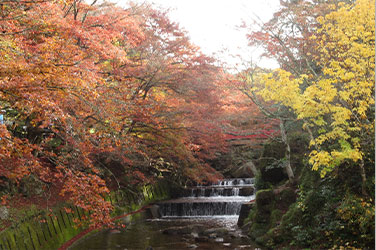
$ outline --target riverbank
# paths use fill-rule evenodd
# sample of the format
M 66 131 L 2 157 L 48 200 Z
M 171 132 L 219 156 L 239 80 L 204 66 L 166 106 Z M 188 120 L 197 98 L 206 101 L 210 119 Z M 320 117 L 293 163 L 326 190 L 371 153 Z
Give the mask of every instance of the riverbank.
M 87 227 L 84 222 L 89 213 L 78 207 L 72 206 L 68 204 L 61 204 L 47 211 L 41 210 L 36 213 L 29 212 L 27 217 L 26 217 L 16 225 L 7 228 L 0 232 L 0 245 L 1 249 L 58 249 L 69 242 L 73 243 L 77 239 L 93 231 L 93 229 Z M 170 197 L 170 185 L 164 182 L 160 182 L 152 186 L 145 186 L 137 193 L 122 191 L 113 192 L 105 199 L 111 202 L 114 207 L 113 216 L 115 220 L 136 212 L 148 204 L 156 201 L 166 199 Z

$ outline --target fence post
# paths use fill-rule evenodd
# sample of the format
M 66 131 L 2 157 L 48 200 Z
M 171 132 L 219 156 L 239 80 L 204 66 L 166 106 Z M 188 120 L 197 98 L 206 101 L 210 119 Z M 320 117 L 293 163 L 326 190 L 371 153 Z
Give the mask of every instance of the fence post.
M 29 234 L 32 245 L 34 250 L 36 249 L 36 248 L 34 244 L 30 229 L 29 230 L 29 226 L 27 226 L 27 230 Z
M 26 236 L 20 227 L 21 236 L 23 240 L 24 246 L 26 250 L 28 249 L 28 246 L 27 246 L 25 241 L 26 237 Z M 35 250 L 35 248 L 33 249 Z
M 80 214 L 77 206 L 75 206 L 78 216 L 78 217 L 81 222 L 81 215 Z
M 82 217 L 80 213 L 79 208 L 76 206 L 75 206 L 79 217 L 80 221 L 82 221 Z
M 49 216 L 50 220 L 52 224 L 53 229 L 54 229 L 56 235 L 57 235 L 57 231 L 55 227 L 54 223 L 52 219 L 52 216 Z
M 8 237 L 6 237 L 7 242 L 9 247 L 9 249 L 11 249 L 11 245 L 9 241 Z
M 17 234 L 13 233 L 13 237 L 15 242 L 15 245 L 18 249 L 17 242 L 16 235 Z
M 72 227 L 72 224 L 70 219 L 69 214 L 64 211 L 64 213 L 66 216 L 71 227 Z
M 66 224 L 64 220 L 63 215 L 61 210 L 59 210 L 60 216 L 61 214 L 61 219 L 63 222 L 65 228 L 67 228 Z
M 39 245 L 40 247 L 42 245 L 40 240 L 39 237 L 38 232 L 36 229 L 35 232 Z
M 61 233 L 62 233 L 62 229 L 59 221 L 58 215 L 54 215 L 56 216 L 56 220 Z
M 52 234 L 50 229 L 47 217 L 44 217 L 46 222 L 46 224 L 45 224 L 48 230 L 50 236 L 52 239 Z
M 47 241 L 47 239 L 42 226 L 41 222 L 38 222 L 40 226 L 42 233 L 44 237 L 45 241 Z

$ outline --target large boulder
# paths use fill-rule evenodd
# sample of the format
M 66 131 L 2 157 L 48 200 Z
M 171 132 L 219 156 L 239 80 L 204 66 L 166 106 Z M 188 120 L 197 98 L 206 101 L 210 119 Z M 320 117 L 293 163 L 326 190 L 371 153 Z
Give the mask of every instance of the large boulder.
M 248 162 L 239 167 L 233 169 L 230 174 L 235 178 L 251 178 L 256 176 L 257 172 L 257 171 L 256 167 L 252 161 L 248 161 Z
M 297 195 L 294 189 L 290 187 L 283 187 L 283 188 L 275 190 L 274 189 L 275 196 L 276 202 L 277 200 L 276 206 L 280 209 L 286 211 L 289 207 L 292 204 L 296 201 Z
M 262 181 L 273 184 L 277 184 L 282 181 L 288 178 L 285 169 L 285 165 L 286 163 L 284 159 L 285 157 L 286 146 L 282 143 L 278 142 L 272 142 L 264 145 L 264 150 L 262 156 L 258 162 L 258 166 L 260 170 Z
M 244 224 L 245 219 L 247 219 L 249 214 L 250 210 L 254 207 L 255 203 L 254 201 L 251 202 L 242 204 L 241 206 L 240 213 L 238 219 L 237 225 L 240 227 L 242 227 Z
M 254 188 L 252 187 L 242 187 L 239 191 L 239 196 L 250 196 L 254 194 Z
M 269 189 L 265 189 L 267 190 L 261 190 L 257 192 L 256 197 L 256 203 L 258 211 L 262 213 L 269 213 L 273 210 L 275 203 L 275 196 L 273 190 Z
M 161 216 L 160 210 L 158 205 L 152 205 L 146 210 L 146 214 L 147 218 L 153 219 L 157 219 L 162 217 Z
M 278 165 L 270 165 L 261 169 L 261 174 L 263 181 L 273 183 L 271 184 L 276 184 L 284 180 L 288 179 L 288 177 L 283 167 Z

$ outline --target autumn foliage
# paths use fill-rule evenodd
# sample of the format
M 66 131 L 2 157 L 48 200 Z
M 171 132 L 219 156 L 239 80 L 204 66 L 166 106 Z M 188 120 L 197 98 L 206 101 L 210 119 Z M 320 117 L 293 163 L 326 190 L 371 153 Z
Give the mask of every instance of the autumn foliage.
M 250 225 L 258 230 L 258 223 L 266 223 L 265 232 L 259 240 L 271 248 L 287 242 L 293 247 L 335 248 L 339 246 L 367 248 L 374 242 L 374 210 L 374 150 L 375 4 L 373 0 L 344 1 L 323 1 L 315 0 L 281 1 L 281 7 L 267 23 L 247 25 L 249 45 L 260 46 L 265 50 L 264 56 L 275 59 L 281 65 L 277 70 L 263 69 L 257 66 L 239 70 L 237 74 L 221 69 L 214 59 L 203 54 L 198 47 L 191 43 L 185 31 L 169 19 L 166 12 L 145 4 L 124 9 L 109 3 L 85 2 L 81 0 L 57 0 L 23 1 L 10 0 L 0 2 L 0 190 L 2 205 L 13 207 L 35 204 L 43 208 L 65 201 L 90 212 L 90 222 L 93 227 L 111 223 L 110 215 L 113 207 L 105 198 L 111 190 L 124 189 L 135 193 L 163 178 L 181 185 L 196 182 L 214 181 L 222 176 L 210 163 L 233 154 L 228 145 L 237 140 L 246 140 L 248 144 L 243 148 L 238 162 L 247 167 L 262 181 L 261 168 L 256 161 L 261 159 L 270 139 L 279 143 L 278 153 L 270 152 L 278 164 L 263 166 L 263 170 L 279 168 L 286 172 L 289 180 L 271 193 L 280 195 L 287 186 L 294 201 L 287 211 L 270 211 L 263 222 L 256 218 Z
M 225 146 L 221 128 L 213 119 L 221 109 L 217 91 L 219 69 L 213 65 L 213 60 L 200 52 L 199 48 L 190 43 L 184 32 L 163 13 L 146 6 L 132 6 L 126 10 L 111 4 L 92 5 L 79 1 L 8 1 L 0 4 L 1 21 L 0 26 L 0 102 L 3 118 L 0 125 L 0 168 L 1 184 L 5 193 L 11 190 L 21 190 L 24 185 L 33 185 L 36 190 L 55 190 L 63 200 L 68 200 L 85 210 L 91 211 L 92 222 L 96 225 L 110 223 L 109 215 L 112 207 L 104 198 L 111 188 L 137 188 L 137 184 L 144 185 L 166 175 L 178 181 L 185 178 L 193 178 L 197 181 L 218 178 L 218 174 L 204 162 L 213 157 L 215 152 L 224 150 Z M 14 191 L 7 195 L 10 204 L 18 195 Z M 39 196 L 32 192 L 27 198 Z
M 272 215 L 260 223 L 256 208 L 252 213 L 253 217 L 250 234 L 269 248 L 291 247 L 324 249 L 329 248 L 374 248 L 375 210 L 374 206 L 375 170 L 375 146 L 374 142 L 375 120 L 375 0 L 341 1 L 300 1 L 281 1 L 281 8 L 276 12 L 271 20 L 263 24 L 249 26 L 248 38 L 251 45 L 259 45 L 265 49 L 265 55 L 278 61 L 280 68 L 273 70 L 256 67 L 244 70 L 236 77 L 243 81 L 247 95 L 263 108 L 274 107 L 280 120 L 290 124 L 290 129 L 286 130 L 285 141 L 293 146 L 287 150 L 295 160 L 295 164 L 291 168 L 295 175 L 296 185 L 290 185 L 296 192 L 296 200 L 286 212 L 277 208 L 269 214 L 285 213 L 276 224 Z M 273 192 L 283 189 L 286 185 L 282 185 Z M 285 154 L 284 162 L 290 154 Z M 295 142 L 301 148 L 296 148 Z
M 304 121 L 303 128 L 310 132 L 311 139 L 310 143 L 311 149 L 309 160 L 314 170 L 319 170 L 322 177 L 347 160 L 359 163 L 361 172 L 363 171 L 364 161 L 373 161 L 365 155 L 365 145 L 373 145 L 369 139 L 374 133 L 374 117 L 370 112 L 374 102 L 374 67 L 375 63 L 374 52 L 374 5 L 369 1 L 358 1 L 354 6 L 339 4 L 338 10 L 335 10 L 323 17 L 316 18 L 319 26 L 314 35 L 306 38 L 316 44 L 313 48 L 316 52 L 312 56 L 316 70 L 309 68 L 304 72 L 290 71 L 279 69 L 271 73 L 262 75 L 258 81 L 261 86 L 253 88 L 266 100 L 277 102 L 293 110 L 299 120 Z

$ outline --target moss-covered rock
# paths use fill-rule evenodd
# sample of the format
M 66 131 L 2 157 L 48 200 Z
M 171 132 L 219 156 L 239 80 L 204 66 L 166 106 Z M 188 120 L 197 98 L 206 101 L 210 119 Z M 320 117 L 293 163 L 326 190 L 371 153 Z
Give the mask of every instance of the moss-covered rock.
M 282 165 L 271 165 L 263 168 L 261 170 L 262 179 L 267 182 L 269 182 L 272 184 L 276 184 L 288 178 Z
M 260 213 L 269 213 L 269 215 L 274 207 L 275 201 L 275 196 L 273 192 L 273 190 L 269 189 L 265 190 L 261 190 L 256 193 L 256 204 L 257 208 Z
M 254 239 L 256 243 L 272 249 L 275 244 L 279 244 L 285 240 L 284 235 L 280 232 L 281 228 L 280 226 L 283 215 L 287 209 L 296 199 L 295 190 L 289 187 L 283 187 L 285 188 L 275 190 L 269 189 L 258 191 L 256 195 L 256 204 L 249 214 L 250 227 L 249 228 L 249 236 Z
M 285 150 L 285 146 L 283 143 L 277 142 L 272 141 L 264 145 L 263 153 L 258 163 L 259 168 L 261 173 L 261 177 L 263 182 L 270 183 L 274 185 L 288 178 L 284 168 L 285 162 L 284 164 Z
M 255 223 L 252 223 L 250 228 L 249 235 L 252 239 L 256 240 L 258 238 L 262 236 L 267 232 L 269 228 L 268 223 L 257 222 L 253 222 Z M 262 242 L 256 242 L 259 244 L 263 245 Z
M 285 204 L 289 206 L 290 205 L 296 201 L 296 195 L 295 190 L 294 190 L 291 188 L 287 188 L 283 190 L 282 190 L 280 194 L 280 200 L 285 203 Z
M 297 195 L 294 189 L 290 187 L 286 187 L 279 190 L 278 191 L 276 195 L 276 200 L 277 208 L 281 210 L 287 211 L 287 210 L 291 204 L 293 204 L 296 200 Z
M 252 209 L 250 213 L 250 217 L 251 225 L 249 229 L 249 234 L 252 239 L 257 239 L 265 234 L 269 230 L 270 226 L 270 220 L 275 204 L 275 196 L 271 188 L 266 190 L 261 190 L 257 192 L 256 197 L 256 206 Z

